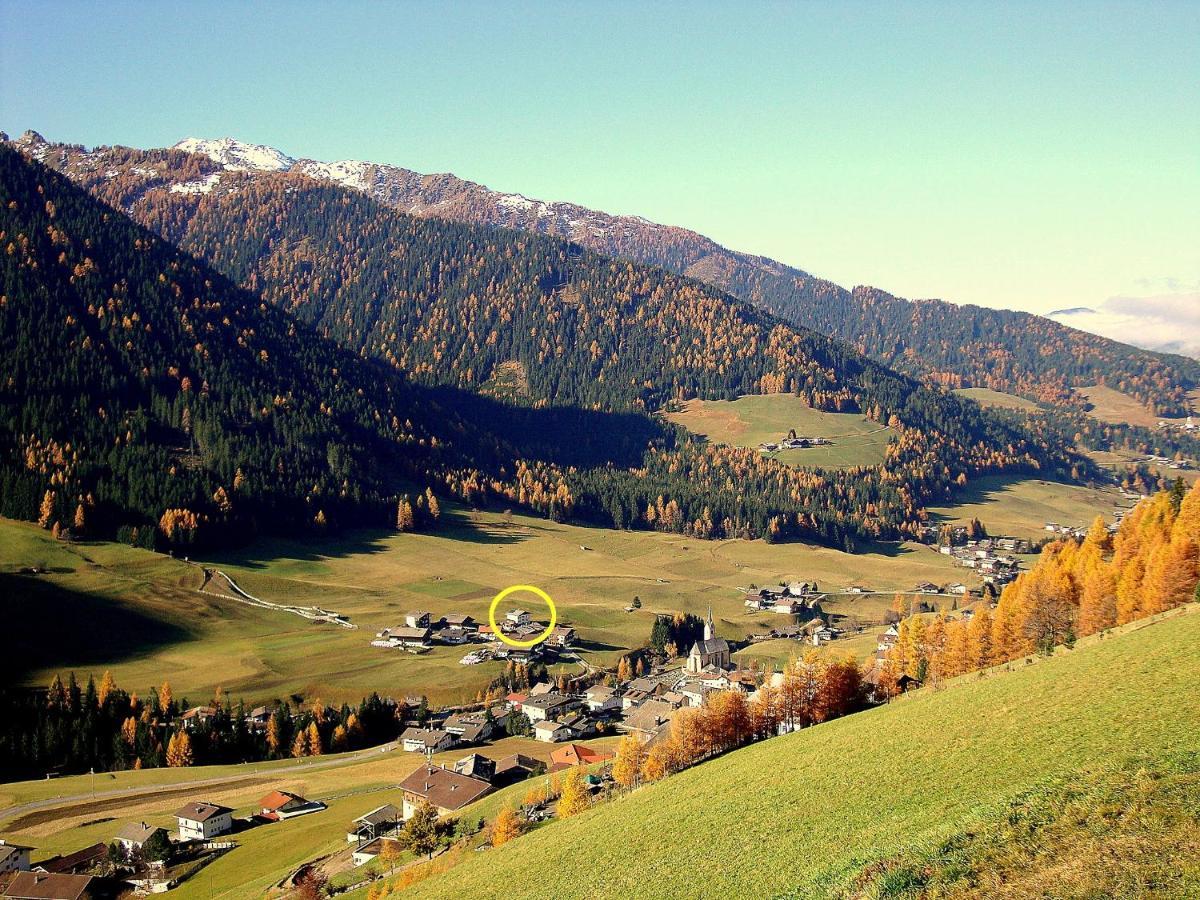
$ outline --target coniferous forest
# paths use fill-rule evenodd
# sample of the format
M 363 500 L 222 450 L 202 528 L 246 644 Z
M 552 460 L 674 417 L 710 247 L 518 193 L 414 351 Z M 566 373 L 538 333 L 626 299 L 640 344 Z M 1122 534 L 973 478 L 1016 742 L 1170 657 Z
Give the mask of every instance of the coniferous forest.
M 356 525 L 434 527 L 428 497 L 446 493 L 474 505 L 517 504 L 555 518 L 719 537 L 811 538 L 851 549 L 860 539 L 915 534 L 928 503 L 983 472 L 1022 471 L 1077 477 L 1087 466 L 1061 440 L 885 369 L 836 341 L 793 327 L 698 283 L 649 267 L 603 258 L 554 239 L 404 216 L 357 194 L 291 175 L 249 181 L 239 190 L 202 199 L 164 191 L 161 204 L 143 209 L 149 232 L 51 171 L 7 148 L 3 150 L 4 307 L 0 339 L 9 365 L 0 407 L 4 460 L 0 512 L 53 527 L 165 546 L 244 539 L 255 531 L 320 530 Z M 896 431 L 883 465 L 843 471 L 796 470 L 748 450 L 704 444 L 651 415 L 671 399 L 792 391 L 817 408 L 858 412 Z M 168 236 L 208 262 L 189 256 L 154 232 Z

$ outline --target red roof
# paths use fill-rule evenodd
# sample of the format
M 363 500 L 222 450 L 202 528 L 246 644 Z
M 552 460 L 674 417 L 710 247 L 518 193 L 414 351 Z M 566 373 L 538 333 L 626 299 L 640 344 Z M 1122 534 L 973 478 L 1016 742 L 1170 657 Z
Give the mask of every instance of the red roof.
M 528 694 L 524 693 L 518 693 L 514 692 L 508 694 L 505 698 L 505 700 L 511 703 L 519 704 L 523 702 L 528 698 Z
M 579 765 L 588 765 L 605 761 L 614 757 L 613 753 L 577 744 L 567 744 L 551 751 L 551 761 L 556 765 L 574 766 Z
M 275 790 L 260 800 L 259 805 L 262 809 L 274 811 L 279 809 L 291 802 L 296 801 L 304 802 L 303 799 L 294 794 L 285 791 Z

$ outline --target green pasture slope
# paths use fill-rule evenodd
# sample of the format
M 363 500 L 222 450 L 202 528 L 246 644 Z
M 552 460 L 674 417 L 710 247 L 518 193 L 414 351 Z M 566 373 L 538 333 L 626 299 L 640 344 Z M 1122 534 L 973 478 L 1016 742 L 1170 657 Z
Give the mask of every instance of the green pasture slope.
M 970 676 L 941 690 L 920 692 L 887 706 L 738 751 L 486 853 L 409 890 L 413 897 L 492 896 L 523 897 L 844 896 L 871 867 L 905 853 L 922 855 L 982 817 L 994 816 L 1022 793 L 1064 777 L 1092 784 L 1173 765 L 1169 760 L 1200 748 L 1200 709 L 1194 701 L 1200 660 L 1194 649 L 1200 639 L 1200 610 L 1192 606 L 1155 623 L 1007 672 Z M 1195 879 L 1195 843 L 1175 864 Z M 1070 873 L 1063 873 L 1063 895 L 1071 895 Z M 1163 892 L 1164 896 L 1186 896 L 1186 887 Z M 874 891 L 870 896 L 903 896 L 903 892 Z

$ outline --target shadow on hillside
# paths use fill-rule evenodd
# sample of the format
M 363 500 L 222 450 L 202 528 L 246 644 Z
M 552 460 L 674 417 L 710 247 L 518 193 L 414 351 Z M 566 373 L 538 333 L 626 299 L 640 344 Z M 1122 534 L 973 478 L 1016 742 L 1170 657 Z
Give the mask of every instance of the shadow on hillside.
M 963 488 L 957 490 L 952 498 L 943 505 L 951 511 L 947 513 L 930 512 L 929 520 L 931 524 L 937 524 L 962 520 L 962 516 L 955 513 L 955 508 L 976 504 L 983 504 L 1002 501 L 1013 488 L 1022 483 L 1032 481 L 1044 484 L 1060 484 L 1065 487 L 1083 487 L 1067 482 L 1061 482 L 1028 474 L 1001 474 L 984 476 L 970 482 Z
M 151 616 L 105 597 L 75 591 L 38 576 L 0 574 L 0 614 L 4 616 L 5 634 L 24 637 L 8 641 L 4 653 L 0 655 L 0 684 L 20 684 L 36 671 L 51 665 L 65 673 L 74 669 L 85 682 L 87 671 L 142 656 L 161 647 L 191 639 L 191 632 L 175 623 Z

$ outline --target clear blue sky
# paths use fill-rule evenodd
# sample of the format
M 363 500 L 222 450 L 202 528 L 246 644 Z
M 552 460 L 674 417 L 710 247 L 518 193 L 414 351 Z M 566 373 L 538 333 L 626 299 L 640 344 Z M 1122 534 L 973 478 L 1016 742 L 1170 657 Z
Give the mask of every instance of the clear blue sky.
M 899 294 L 1040 310 L 1100 303 L 1114 294 L 1158 294 L 1200 289 L 1200 3 L 975 3 L 647 4 L 411 4 L 65 3 L 0 0 L 0 127 L 14 134 L 32 127 L 53 140 L 163 147 L 187 136 L 232 136 L 318 159 L 360 158 L 457 175 L 538 198 L 563 199 L 697 229 L 735 248 L 766 254 L 846 284 L 871 283 Z

